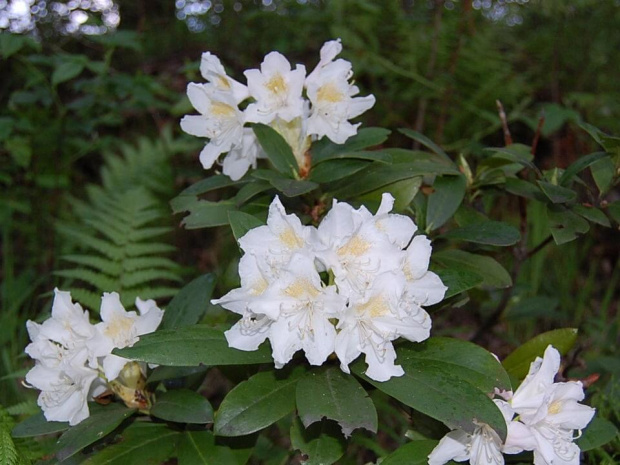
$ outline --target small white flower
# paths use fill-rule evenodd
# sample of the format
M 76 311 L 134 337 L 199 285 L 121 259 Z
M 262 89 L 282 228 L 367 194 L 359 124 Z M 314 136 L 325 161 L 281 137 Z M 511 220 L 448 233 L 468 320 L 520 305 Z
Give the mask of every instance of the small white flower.
M 115 348 L 131 347 L 139 340 L 139 336 L 155 331 L 163 319 L 163 311 L 158 308 L 153 300 L 143 301 L 137 297 L 136 304 L 140 315 L 133 311 L 127 312 L 121 303 L 117 292 L 103 294 L 100 313 L 102 322 L 95 325 L 98 336 L 87 342 L 91 349 L 98 357 L 103 357 L 101 362 L 106 379 L 110 381 L 116 379 L 128 360 L 110 353 Z
M 241 102 L 249 97 L 249 92 L 246 86 L 231 78 L 227 74 L 218 57 L 208 52 L 202 53 L 200 68 L 201 73 L 204 79 L 208 81 L 219 92 L 231 93 L 234 99 L 237 104 Z
M 503 443 L 495 431 L 485 423 L 474 421 L 475 429 L 471 435 L 460 429 L 454 430 L 447 434 L 432 451 L 428 458 L 428 465 L 442 465 L 451 460 L 458 462 L 468 461 L 473 465 L 501 465 L 505 463 L 502 453 Z M 494 400 L 508 425 L 514 413 L 508 404 L 501 400 Z
M 251 128 L 243 128 L 243 134 L 241 143 L 232 148 L 225 157 L 222 163 L 222 170 L 224 174 L 228 176 L 234 181 L 239 180 L 247 172 L 249 168 L 256 168 L 258 158 L 265 158 L 264 152 Z
M 516 391 L 510 401 L 513 409 L 518 415 L 518 423 L 512 426 L 513 436 L 509 444 L 519 445 L 526 450 L 534 450 L 534 465 L 571 465 L 579 463 L 580 448 L 574 443 L 574 431 L 584 429 L 595 414 L 595 409 L 579 403 L 584 398 L 583 385 L 579 382 L 554 383 L 553 380 L 559 369 L 560 363 L 560 354 L 554 347 L 548 346 L 542 359 L 538 357 L 531 365 L 528 375 Z
M 269 124 L 277 118 L 289 122 L 295 118 L 302 116 L 304 101 L 302 97 L 302 93 L 306 71 L 304 65 L 297 65 L 293 71 L 289 62 L 284 56 L 277 52 L 270 52 L 264 59 L 259 70 L 255 69 L 248 70 L 244 73 L 247 79 L 250 95 L 257 101 L 248 106 L 245 112 L 247 122 Z
M 312 104 L 312 110 L 308 123 L 308 134 L 317 135 L 319 139 L 326 135 L 333 143 L 342 144 L 350 137 L 356 134 L 359 124 L 353 125 L 348 120 L 360 115 L 374 105 L 375 99 L 373 95 L 362 97 L 353 97 L 360 92 L 357 87 L 349 83 L 352 73 L 352 66 L 350 62 L 340 59 L 333 61 L 335 57 L 341 50 L 340 42 L 330 41 L 325 44 L 321 50 L 321 61 L 305 81 L 308 97 Z
M 405 259 L 403 263 L 403 270 L 407 283 L 406 291 L 410 301 L 420 306 L 434 305 L 444 299 L 447 288 L 436 274 L 428 270 L 431 252 L 430 240 L 424 236 L 415 236 L 406 250 Z

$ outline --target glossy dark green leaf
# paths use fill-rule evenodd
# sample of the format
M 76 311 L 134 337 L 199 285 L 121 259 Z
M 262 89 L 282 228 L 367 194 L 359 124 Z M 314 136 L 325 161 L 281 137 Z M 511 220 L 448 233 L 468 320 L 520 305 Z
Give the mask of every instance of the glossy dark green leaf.
M 236 206 L 233 201 L 229 200 L 219 202 L 215 202 L 200 200 L 194 197 L 193 200 L 189 200 L 184 203 L 182 207 L 177 203 L 172 205 L 175 213 L 182 211 L 188 211 L 189 215 L 184 218 L 181 224 L 188 229 L 194 229 L 205 228 L 228 225 L 228 215 L 229 211 L 236 210 Z M 178 196 L 175 200 L 180 198 Z
M 564 186 L 568 184 L 572 179 L 576 175 L 596 162 L 602 158 L 608 157 L 608 154 L 604 152 L 597 152 L 587 155 L 581 157 L 569 166 L 564 172 L 560 178 L 559 184 Z
M 516 178 L 508 177 L 505 182 L 505 187 L 506 191 L 519 196 L 536 200 L 542 202 L 546 202 L 547 200 L 546 196 L 542 192 L 540 188 L 535 184 L 528 181 Z
M 252 215 L 243 212 L 235 211 L 231 211 L 229 214 L 229 220 L 233 234 L 236 240 L 238 240 L 246 234 L 250 230 L 260 226 L 264 225 L 264 223 L 256 217 Z
M 84 69 L 84 63 L 79 61 L 67 60 L 69 61 L 63 61 L 53 70 L 51 81 L 54 86 L 74 78 L 81 74 Z
M 607 420 L 596 415 L 595 416 L 583 432 L 582 436 L 575 441 L 582 451 L 588 451 L 603 446 L 618 436 L 618 429 L 614 424 Z
M 242 465 L 246 462 L 241 462 L 232 450 L 228 447 L 216 444 L 215 437 L 211 431 L 185 431 L 179 439 L 177 448 L 178 454 L 178 465 Z
M 532 163 L 533 156 L 530 152 L 531 148 L 523 144 L 513 144 L 507 147 L 489 148 L 485 149 L 492 152 L 494 157 L 503 159 L 520 164 L 533 170 L 539 172 L 538 168 Z
M 135 409 L 130 409 L 120 404 L 115 403 L 107 406 L 100 407 L 95 410 L 91 408 L 91 413 L 89 417 L 77 425 L 64 432 L 57 442 L 56 447 L 56 456 L 61 461 L 72 456 L 91 444 L 101 439 L 118 427 L 123 421 L 134 413 Z
M 512 285 L 512 280 L 507 270 L 492 257 L 475 254 L 455 249 L 448 249 L 433 254 L 433 260 L 448 269 L 457 269 L 470 271 L 479 275 L 483 278 L 482 284 L 498 288 L 504 288 Z
M 274 188 L 288 197 L 292 197 L 299 196 L 317 189 L 320 186 L 314 182 L 310 181 L 291 179 L 284 176 L 273 171 L 267 170 L 255 170 L 252 174 L 253 177 L 260 179 L 267 180 Z
M 506 435 L 506 424 L 501 412 L 488 396 L 488 387 L 496 382 L 499 364 L 496 360 L 494 365 L 488 364 L 478 367 L 472 367 L 467 354 L 477 355 L 477 350 L 484 350 L 470 343 L 470 346 L 454 345 L 445 350 L 442 358 L 437 359 L 437 350 L 429 351 L 429 358 L 425 357 L 424 351 L 426 346 L 420 346 L 414 356 L 413 350 L 406 346 L 397 351 L 396 363 L 400 363 L 406 373 L 400 377 L 394 377 L 384 382 L 378 382 L 363 376 L 367 364 L 360 358 L 351 367 L 352 371 L 372 384 L 378 389 L 420 412 L 442 422 L 452 429 L 459 428 L 472 433 L 475 427 L 474 419 L 488 424 L 504 439 Z M 488 368 L 491 374 L 488 379 L 484 379 Z
M 209 367 L 203 366 L 179 366 L 175 367 L 159 366 L 152 371 L 147 379 L 147 384 L 172 379 L 182 378 L 201 373 L 205 373 Z
M 590 227 L 588 221 L 583 218 L 572 211 L 562 206 L 548 205 L 547 214 L 552 235 L 556 244 L 560 245 L 571 241 L 575 239 L 581 234 L 586 233 Z
M 537 183 L 546 197 L 553 203 L 565 203 L 573 201 L 576 199 L 576 191 L 560 186 L 544 181 L 537 181 Z
M 16 438 L 34 437 L 47 434 L 51 434 L 66 431 L 70 427 L 68 422 L 61 422 L 47 421 L 45 418 L 43 413 L 39 413 L 26 419 L 15 426 L 12 431 L 11 435 Z
M 430 232 L 439 228 L 449 220 L 454 214 L 460 205 L 465 195 L 466 189 L 466 180 L 464 176 L 459 175 L 457 176 L 445 176 L 437 177 L 433 185 L 433 193 L 429 195 L 426 216 L 426 231 Z
M 302 370 L 260 372 L 239 384 L 229 392 L 218 409 L 215 419 L 214 431 L 217 436 L 242 436 L 258 431 L 274 423 L 295 409 L 295 390 Z
M 295 417 L 290 434 L 292 447 L 301 451 L 304 456 L 302 462 L 306 465 L 330 465 L 334 463 L 342 457 L 346 450 L 346 442 L 337 424 L 325 419 L 320 422 L 312 424 L 309 428 L 305 428 L 299 418 Z
M 271 183 L 262 181 L 254 180 L 245 185 L 239 190 L 234 198 L 235 204 L 239 207 L 247 202 L 259 194 L 272 189 Z
M 578 214 L 589 221 L 606 227 L 611 227 L 611 223 L 605 214 L 600 210 L 594 207 L 587 207 L 583 205 L 575 205 L 571 207 L 572 211 Z
M 448 287 L 444 299 L 448 298 L 480 285 L 484 282 L 484 278 L 479 274 L 470 270 L 460 269 L 451 269 L 433 269 L 441 279 L 444 285 Z
M 407 209 L 419 191 L 423 180 L 421 176 L 398 181 L 384 186 L 374 191 L 366 193 L 357 197 L 357 200 L 365 205 L 366 207 L 376 211 L 380 204 L 384 193 L 389 193 L 395 198 L 393 212 L 399 212 Z
M 264 345 L 257 350 L 248 352 L 230 348 L 222 332 L 216 329 L 203 325 L 181 327 L 173 330 L 161 330 L 140 337 L 139 341 L 132 347 L 113 350 L 115 354 L 129 359 L 171 366 L 229 365 L 268 363 L 272 361 L 270 350 Z
M 320 164 L 312 168 L 309 179 L 314 182 L 321 183 L 325 183 L 337 181 L 346 177 L 354 174 L 367 167 L 371 163 L 365 160 L 341 159 L 332 159 Z
M 487 245 L 500 246 L 508 246 L 513 245 L 520 240 L 520 234 L 518 230 L 512 226 L 506 223 L 491 220 L 472 224 L 454 229 L 443 235 L 446 239 L 459 240 Z
M 204 314 L 206 310 L 214 288 L 216 280 L 216 276 L 212 273 L 208 273 L 195 279 L 181 289 L 170 302 L 166 308 L 161 325 L 161 329 L 170 329 L 185 326 L 189 326 L 198 323 Z
M 349 436 L 355 428 L 364 428 L 372 432 L 377 432 L 377 412 L 366 392 L 355 378 L 343 372 L 338 367 L 321 367 L 306 373 L 297 385 L 296 396 L 298 413 L 305 427 L 326 418 L 338 422 L 345 436 Z
M 339 199 L 355 197 L 365 193 L 373 191 L 387 185 L 406 179 L 429 174 L 458 174 L 457 170 L 446 165 L 440 163 L 424 160 L 414 162 L 391 165 L 387 165 L 382 163 L 374 163 L 369 166 L 355 175 L 353 179 L 346 178 L 342 182 L 343 185 L 334 192 L 334 196 Z
M 380 465 L 428 465 L 428 456 L 437 445 L 439 441 L 431 440 L 419 440 L 409 442 L 399 448 L 384 458 Z
M 542 357 L 548 345 L 552 345 L 563 355 L 567 353 L 573 346 L 577 337 L 577 329 L 573 328 L 564 328 L 543 333 L 531 339 L 516 349 L 503 360 L 502 364 L 508 373 L 515 378 L 521 380 L 527 375 L 531 363 L 537 357 Z
M 175 444 L 181 434 L 177 431 L 170 429 L 165 424 L 157 423 L 144 423 L 136 422 L 122 432 L 122 440 L 105 448 L 88 458 L 82 465 L 160 465 L 175 454 Z
M 288 177 L 292 177 L 297 173 L 299 168 L 293 152 L 291 148 L 281 135 L 272 128 L 263 124 L 254 124 L 253 130 L 260 144 L 277 171 Z
M 207 177 L 207 178 L 197 182 L 183 190 L 177 197 L 190 196 L 197 196 L 225 187 L 241 185 L 248 181 L 234 181 L 225 175 L 220 174 Z
M 427 137 L 420 133 L 416 131 L 407 128 L 403 128 L 398 131 L 406 136 L 420 143 L 435 153 L 439 155 L 448 161 L 453 162 L 444 150 Z
M 607 210 L 612 219 L 617 223 L 620 224 L 620 201 L 614 201 L 616 202 L 609 203 L 607 207 Z
M 383 128 L 361 128 L 357 134 L 351 137 L 343 144 L 335 144 L 325 137 L 321 140 L 313 144 L 312 149 L 312 164 L 314 165 L 326 159 L 329 159 L 338 154 L 343 153 L 349 153 L 371 147 L 384 143 L 391 131 Z
M 181 423 L 205 424 L 213 421 L 213 410 L 208 400 L 196 392 L 186 389 L 176 389 L 166 392 L 157 394 L 156 401 L 150 410 L 150 414 L 156 417 L 169 421 Z
M 0 54 L 5 61 L 11 56 L 16 53 L 22 48 L 26 45 L 26 36 L 19 34 L 14 34 L 3 32 L 5 33 L 0 34 Z
M 330 158 L 317 161 L 313 167 L 314 169 L 324 163 L 339 160 L 362 160 L 374 162 L 392 163 L 392 156 L 387 152 L 379 150 L 375 151 L 361 151 L 346 151 L 334 154 Z
M 613 162 L 610 157 L 605 157 L 595 162 L 590 166 L 590 170 L 601 196 L 606 193 L 611 187 L 614 179 L 615 167 Z

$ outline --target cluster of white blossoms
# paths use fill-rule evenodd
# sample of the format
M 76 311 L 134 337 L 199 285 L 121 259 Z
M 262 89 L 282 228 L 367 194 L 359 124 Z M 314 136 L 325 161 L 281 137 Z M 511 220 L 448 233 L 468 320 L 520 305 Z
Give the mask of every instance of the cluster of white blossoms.
M 531 366 L 527 376 L 515 392 L 503 392 L 499 394 L 506 400 L 496 399 L 494 401 L 502 413 L 506 422 L 508 434 L 504 444 L 495 431 L 484 423 L 477 423 L 473 435 L 461 430 L 455 430 L 447 434 L 429 456 L 429 465 L 441 465 L 451 460 L 462 462 L 468 460 L 475 465 L 497 465 L 504 464 L 503 454 L 517 454 L 524 451 L 534 451 L 534 465 L 576 465 L 580 463 L 580 448 L 573 442 L 576 437 L 574 433 L 586 427 L 594 415 L 595 409 L 578 403 L 585 398 L 582 383 L 573 381 L 553 383 L 560 366 L 560 354 L 554 347 L 548 346 L 542 359 L 538 356 Z
M 390 194 L 383 194 L 381 205 L 374 216 L 363 206 L 356 210 L 346 203 L 334 201 L 332 208 L 317 228 L 303 225 L 297 216 L 286 213 L 277 196 L 270 205 L 267 224 L 251 230 L 238 240 L 244 253 L 239 264 L 241 287 L 212 302 L 241 315 L 241 319 L 225 333 L 229 346 L 246 351 L 256 350 L 265 339 L 270 339 L 275 367 L 282 368 L 300 348 L 312 365 L 322 365 L 334 351 L 340 361 L 342 370 L 349 373 L 348 365 L 363 352 L 368 367 L 365 375 L 380 382 L 404 374 L 402 367 L 395 364 L 396 355 L 392 341 L 399 337 L 419 342 L 429 337 L 432 320 L 422 307 L 441 302 L 447 289 L 435 273 L 428 271 L 431 249 L 430 241 L 423 235 L 413 236 L 418 227 L 406 216 L 391 213 L 394 201 Z
M 250 167 L 255 167 L 262 150 L 251 128 L 244 127 L 246 123 L 260 123 L 269 125 L 281 134 L 293 150 L 300 166 L 312 140 L 326 137 L 339 145 L 356 133 L 359 124 L 352 124 L 348 121 L 374 106 L 375 96 L 355 97 L 359 92 L 359 88 L 351 83 L 352 67 L 350 62 L 335 57 L 343 50 L 339 40 L 325 42 L 320 52 L 320 61 L 314 70 L 307 76 L 305 66 L 298 64 L 294 69 L 283 55 L 275 51 L 266 55 L 259 69 L 245 70 L 247 86 L 229 77 L 218 58 L 207 51 L 202 56 L 200 71 L 207 83 L 189 83 L 187 92 L 190 102 L 201 115 L 187 115 L 181 121 L 181 128 L 191 135 L 209 138 L 208 142 L 200 154 L 200 161 L 205 169 L 209 169 L 222 154 L 228 152 L 222 164 L 224 173 L 234 180 L 241 178 Z M 243 111 L 239 106 L 248 103 Z
M 103 293 L 100 313 L 102 322 L 90 324 L 89 314 L 77 303 L 73 303 L 69 292 L 56 289 L 50 318 L 40 324 L 32 321 L 27 321 L 27 329 L 32 342 L 25 349 L 26 353 L 36 361 L 35 365 L 26 375 L 27 386 L 41 390 L 38 403 L 48 421 L 67 421 L 74 426 L 89 416 L 87 401 L 104 393 L 119 376 L 129 361 L 111 353 L 113 349 L 131 346 L 138 341 L 138 336 L 155 331 L 163 318 L 163 311 L 158 308 L 153 300 L 135 299 L 139 314 L 133 311 L 127 312 L 122 305 L 118 293 Z

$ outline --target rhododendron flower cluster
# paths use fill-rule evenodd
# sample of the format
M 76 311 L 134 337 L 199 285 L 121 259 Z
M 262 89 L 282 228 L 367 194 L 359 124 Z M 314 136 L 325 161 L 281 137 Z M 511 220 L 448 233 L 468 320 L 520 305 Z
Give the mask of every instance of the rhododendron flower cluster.
M 349 364 L 363 352 L 368 366 L 366 375 L 380 382 L 405 373 L 395 362 L 396 356 L 392 341 L 400 337 L 413 341 L 421 341 L 429 337 L 431 320 L 423 306 L 435 304 L 442 300 L 447 289 L 436 274 L 428 270 L 431 251 L 430 241 L 423 235 L 414 236 L 417 226 L 406 216 L 390 213 L 395 199 L 389 194 L 383 194 L 381 205 L 374 215 L 363 206 L 358 209 L 334 200 L 332 208 L 317 228 L 303 225 L 297 216 L 287 213 L 277 196 L 269 208 L 267 224 L 251 230 L 238 240 L 244 253 L 239 265 L 241 287 L 212 302 L 241 315 L 241 319 L 225 334 L 230 346 L 242 350 L 256 350 L 265 339 L 270 339 L 275 365 L 278 369 L 290 361 L 296 351 L 303 350 L 308 361 L 313 365 L 322 365 L 333 352 L 339 358 L 342 371 L 349 372 Z
M 27 386 L 42 390 L 37 400 L 48 421 L 67 421 L 74 426 L 89 416 L 88 401 L 110 389 L 115 392 L 115 382 L 127 364 L 134 363 L 110 353 L 113 349 L 131 346 L 143 335 L 155 331 L 162 320 L 163 311 L 158 308 L 153 300 L 135 299 L 139 314 L 133 311 L 127 312 L 122 305 L 118 293 L 103 293 L 100 313 L 102 321 L 96 324 L 90 323 L 89 314 L 77 303 L 73 303 L 70 293 L 56 289 L 52 308 L 51 317 L 40 324 L 32 321 L 26 323 L 31 342 L 25 349 L 26 353 L 36 361 L 35 365 L 26 375 Z M 123 399 L 127 403 L 132 399 Z
M 529 373 L 515 392 L 505 392 L 501 394 L 506 400 L 498 399 L 494 400 L 505 418 L 508 434 L 504 444 L 495 431 L 485 424 L 478 424 L 473 434 L 469 434 L 461 430 L 456 430 L 447 434 L 429 456 L 429 465 L 441 465 L 451 460 L 459 462 L 468 460 L 473 465 L 497 465 L 504 464 L 503 454 L 516 454 L 525 451 L 534 451 L 534 465 L 576 465 L 580 463 L 580 449 L 574 442 L 576 429 L 579 433 L 593 418 L 596 409 L 578 403 L 585 398 L 581 382 L 575 381 L 553 383 L 560 366 L 560 353 L 553 347 L 548 345 L 543 358 L 537 357 L 530 367 Z
M 246 123 L 260 123 L 269 125 L 281 134 L 291 147 L 300 166 L 312 140 L 326 137 L 339 145 L 355 134 L 359 124 L 351 124 L 349 120 L 358 116 L 373 106 L 375 102 L 374 96 L 356 97 L 359 92 L 359 88 L 351 83 L 352 67 L 350 62 L 335 57 L 343 50 L 339 39 L 324 44 L 320 52 L 320 61 L 311 73 L 306 76 L 306 66 L 298 64 L 294 69 L 283 55 L 275 51 L 266 55 L 259 69 L 245 70 L 247 86 L 229 77 L 218 58 L 207 51 L 202 56 L 200 71 L 207 83 L 189 83 L 187 93 L 192 105 L 201 114 L 185 116 L 181 121 L 182 130 L 192 135 L 209 138 L 208 142 L 200 154 L 200 161 L 205 169 L 210 169 L 223 152 L 227 154 L 223 161 L 223 173 L 236 180 L 242 177 L 250 167 L 256 167 L 257 158 L 262 157 L 262 151 L 251 128 L 244 127 Z M 239 105 L 247 102 L 247 106 L 242 110 Z

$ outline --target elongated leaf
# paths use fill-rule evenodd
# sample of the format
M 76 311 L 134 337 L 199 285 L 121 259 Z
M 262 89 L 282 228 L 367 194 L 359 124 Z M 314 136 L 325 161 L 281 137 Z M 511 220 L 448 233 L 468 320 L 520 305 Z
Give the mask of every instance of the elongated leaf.
M 559 183 L 560 185 L 565 186 L 571 181 L 573 177 L 602 158 L 609 156 L 604 152 L 596 152 L 591 154 L 581 157 L 569 166 L 564 172 L 560 178 Z
M 204 325 L 197 325 L 193 326 L 186 326 L 172 330 L 162 330 L 142 336 L 138 342 L 132 347 L 114 350 L 115 354 L 129 359 L 171 366 L 224 365 L 251 364 L 263 363 L 272 361 L 269 349 L 263 345 L 256 351 L 246 352 L 230 348 L 222 332 Z
M 398 131 L 406 136 L 420 143 L 435 153 L 439 155 L 451 163 L 453 163 L 452 161 L 445 151 L 431 140 L 429 138 L 418 132 L 410 129 L 402 128 Z
M 195 279 L 181 289 L 170 302 L 165 310 L 161 326 L 162 329 L 169 329 L 192 325 L 196 324 L 205 313 L 215 285 L 216 277 L 213 273 L 208 273 Z
M 266 180 L 275 188 L 286 196 L 291 197 L 299 196 L 312 191 L 320 187 L 317 183 L 310 181 L 291 179 L 283 176 L 275 172 L 267 170 L 257 170 L 252 173 L 253 177 Z
M 576 442 L 582 451 L 588 451 L 603 446 L 618 436 L 618 429 L 614 424 L 607 420 L 598 416 L 595 416 L 583 432 L 583 434 Z
M 306 465 L 330 465 L 334 463 L 343 456 L 346 449 L 346 443 L 336 423 L 324 419 L 320 422 L 312 424 L 309 428 L 305 428 L 299 418 L 295 418 L 290 433 L 292 446 L 303 453 L 306 459 L 302 461 Z
M 338 154 L 343 153 L 348 153 L 360 150 L 381 144 L 386 140 L 391 131 L 383 128 L 362 128 L 356 135 L 351 137 L 343 144 L 335 144 L 325 138 L 313 145 L 312 150 L 312 163 L 314 165 L 326 159 L 329 159 Z
M 422 345 L 414 358 L 412 348 L 406 346 L 398 352 L 398 361 L 406 373 L 400 377 L 394 377 L 385 382 L 378 382 L 364 376 L 365 363 L 359 358 L 351 367 L 354 373 L 361 376 L 377 388 L 408 406 L 442 422 L 451 428 L 460 428 L 472 434 L 475 428 L 474 419 L 489 424 L 503 439 L 506 435 L 506 424 L 500 411 L 488 396 L 488 387 L 498 381 L 495 373 L 500 372 L 493 369 L 489 380 L 484 380 L 484 374 L 478 373 L 471 366 L 466 355 L 470 353 L 476 355 L 476 349 L 460 346 L 455 350 L 446 350 L 445 354 L 449 361 L 438 359 L 437 350 L 429 350 L 427 359 L 424 352 L 426 347 Z M 487 366 L 483 366 L 479 370 L 486 372 Z M 480 386 L 486 387 L 481 391 Z
M 565 203 L 570 202 L 576 199 L 576 192 L 570 189 L 547 182 L 543 181 L 537 181 L 537 183 L 546 197 L 553 203 Z
M 377 412 L 366 392 L 355 378 L 342 372 L 338 367 L 324 367 L 315 369 L 305 375 L 298 384 L 296 393 L 298 413 L 305 427 L 319 421 L 324 417 L 339 423 L 345 436 L 349 436 L 355 428 L 364 428 L 372 432 L 377 432 Z
M 241 383 L 228 393 L 216 414 L 214 429 L 215 434 L 221 436 L 242 436 L 258 431 L 274 423 L 295 409 L 295 390 L 302 371 L 297 369 L 292 371 L 271 371 L 261 372 Z
M 455 249 L 441 251 L 433 254 L 433 260 L 438 263 L 449 269 L 455 269 L 471 271 L 479 275 L 483 278 L 482 284 L 489 286 L 500 288 L 508 287 L 512 285 L 512 280 L 505 268 L 494 259 L 490 257 L 471 253 Z
M 460 205 L 465 195 L 466 189 L 466 180 L 464 176 L 460 175 L 458 176 L 445 176 L 437 177 L 433 185 L 434 192 L 429 196 L 426 217 L 426 230 L 430 232 L 441 227 L 447 221 L 452 217 Z
M 157 400 L 150 410 L 150 414 L 156 417 L 169 421 L 184 423 L 190 423 L 203 424 L 212 422 L 213 418 L 213 410 L 208 400 L 196 392 L 186 389 L 177 389 L 162 393 L 157 395 Z
M 271 183 L 256 180 L 245 185 L 239 190 L 237 194 L 234 198 L 235 203 L 238 208 L 259 194 L 272 189 Z
M 611 227 L 611 223 L 605 214 L 600 210 L 594 207 L 588 207 L 581 205 L 575 205 L 571 207 L 572 211 L 573 211 L 589 221 L 606 227 Z
M 223 446 L 217 445 L 213 433 L 209 431 L 185 431 L 179 440 L 178 447 L 178 465 L 242 465 L 230 448 Z
M 82 465 L 159 465 L 163 463 L 174 454 L 176 441 L 181 433 L 170 429 L 165 424 L 147 423 L 134 423 L 123 432 L 122 441 L 107 447 L 87 459 Z
M 537 357 L 542 357 L 548 345 L 552 345 L 563 355 L 567 353 L 575 343 L 577 336 L 577 329 L 573 328 L 563 328 L 543 333 L 531 339 L 516 349 L 503 360 L 502 364 L 509 374 L 517 379 L 523 379 L 527 375 L 531 363 Z
M 331 159 L 312 168 L 309 179 L 314 182 L 321 183 L 327 183 L 336 181 L 352 175 L 367 167 L 371 163 L 365 160 L 341 159 Z
M 231 211 L 229 214 L 229 220 L 233 234 L 236 240 L 238 240 L 243 236 L 250 230 L 260 226 L 264 225 L 264 223 L 254 216 L 243 212 Z
M 489 148 L 485 149 L 494 152 L 493 156 L 497 158 L 508 160 L 512 162 L 518 163 L 539 173 L 538 169 L 532 162 L 533 155 L 530 152 L 530 147 L 523 144 L 513 144 L 507 147 Z
M 615 167 L 610 157 L 605 157 L 595 162 L 589 167 L 594 180 L 599 190 L 601 196 L 605 194 L 611 187 L 614 179 Z
M 299 168 L 293 152 L 291 148 L 281 135 L 272 128 L 263 124 L 254 124 L 253 130 L 268 158 L 273 164 L 277 171 L 288 177 L 292 177 L 297 173 Z
M 428 465 L 428 456 L 437 445 L 439 441 L 431 440 L 416 440 L 408 443 L 400 447 L 382 460 L 381 465 Z
M 56 445 L 57 455 L 58 459 L 62 461 L 72 456 L 91 444 L 101 439 L 111 432 L 135 411 L 119 404 L 111 404 L 107 406 L 95 409 L 91 408 L 91 413 L 89 417 L 77 425 L 72 427 L 64 433 L 59 439 Z
M 444 299 L 446 299 L 484 283 L 484 278 L 479 274 L 470 270 L 460 269 L 438 269 L 434 270 L 441 279 L 444 285 L 448 287 Z
M 222 188 L 231 186 L 242 185 L 247 181 L 234 181 L 225 175 L 213 175 L 190 186 L 183 190 L 177 197 L 192 196 L 197 196 Z M 172 202 L 175 202 L 174 198 Z
M 516 178 L 508 177 L 505 182 L 505 187 L 507 191 L 515 195 L 536 200 L 542 202 L 546 202 L 547 200 L 546 196 L 542 192 L 540 188 L 535 184 L 531 183 L 531 182 Z
M 518 230 L 509 224 L 497 221 L 490 220 L 482 222 L 467 225 L 450 231 L 444 235 L 445 238 L 495 246 L 509 246 L 517 243 L 520 239 L 520 234 Z
M 55 86 L 61 83 L 72 79 L 82 73 L 84 69 L 84 63 L 70 60 L 61 62 L 54 70 L 52 74 L 52 84 Z
M 227 225 L 228 223 L 228 212 L 236 209 L 234 202 L 229 200 L 219 202 L 201 201 L 194 198 L 191 202 L 186 204 L 180 210 L 176 210 L 174 205 L 175 212 L 188 210 L 190 214 L 184 218 L 181 224 L 188 229 L 195 229 L 204 228 Z
M 569 242 L 575 239 L 581 234 L 586 233 L 590 227 L 588 221 L 565 207 L 559 206 L 549 205 L 547 209 L 547 214 L 549 221 L 549 225 L 555 242 L 559 245 Z
M 51 434 L 65 431 L 70 428 L 68 422 L 61 422 L 47 421 L 42 412 L 28 418 L 15 426 L 12 431 L 12 437 L 19 438 L 33 437 L 47 434 Z
M 362 160 L 379 162 L 388 163 L 392 163 L 392 159 L 391 155 L 387 152 L 378 150 L 376 151 L 347 151 L 335 154 L 330 157 L 330 158 L 317 161 L 315 165 L 314 169 L 319 165 L 326 162 L 332 162 L 339 159 Z
M 157 366 L 151 373 L 147 379 L 147 384 L 170 379 L 182 378 L 205 372 L 209 369 L 205 366 L 177 367 Z

